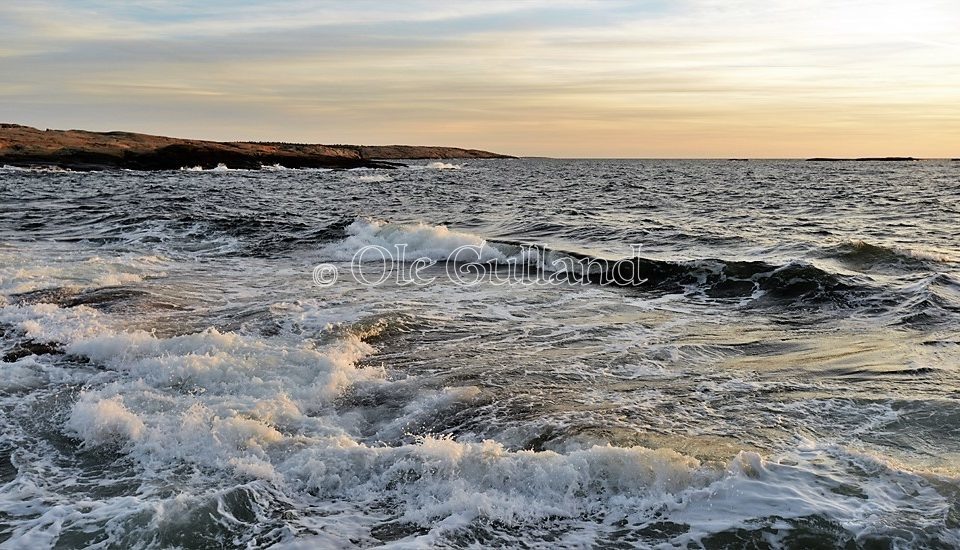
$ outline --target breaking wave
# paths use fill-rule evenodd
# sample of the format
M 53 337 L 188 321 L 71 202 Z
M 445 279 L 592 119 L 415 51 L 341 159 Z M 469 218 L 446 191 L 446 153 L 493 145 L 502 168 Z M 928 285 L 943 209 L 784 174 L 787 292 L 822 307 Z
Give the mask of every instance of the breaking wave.
M 24 167 L 8 165 L 3 165 L 0 169 L 0 171 L 45 174 L 69 173 L 74 172 L 69 169 L 56 166 L 36 166 Z
M 447 163 L 438 161 L 434 161 L 424 166 L 429 169 L 440 170 L 457 170 L 462 169 L 464 165 L 460 165 L 451 163 Z
M 758 261 L 729 261 L 713 259 L 668 261 L 638 257 L 610 259 L 543 247 L 528 247 L 505 241 L 489 241 L 478 235 L 455 231 L 441 225 L 387 223 L 360 218 L 346 228 L 347 236 L 341 241 L 324 246 L 321 251 L 324 258 L 347 262 L 365 247 L 377 246 L 395 255 L 399 245 L 404 247 L 404 257 L 408 262 L 422 256 L 439 262 L 467 257 L 476 262 L 496 266 L 512 262 L 536 268 L 572 282 L 587 282 L 601 285 L 697 294 L 716 299 L 790 300 L 805 303 L 823 301 L 842 303 L 854 296 L 871 292 L 866 282 L 850 277 L 831 273 L 800 260 L 781 265 Z M 455 254 L 463 247 L 474 247 L 471 255 Z M 364 258 L 380 262 L 382 255 L 372 253 Z
M 838 544 L 868 540 L 879 523 L 896 535 L 899 524 L 937 522 L 952 505 L 936 484 L 955 482 L 908 471 L 884 459 L 802 440 L 793 452 L 769 458 L 744 450 L 725 462 L 705 462 L 666 448 L 594 446 L 563 452 L 510 449 L 495 440 L 468 441 L 425 435 L 412 444 L 362 440 L 357 433 L 363 421 L 392 426 L 397 418 L 369 402 L 365 420 L 338 409 L 338 399 L 362 386 L 396 384 L 382 367 L 363 363 L 376 350 L 367 341 L 381 324 L 347 321 L 348 330 L 324 344 L 308 339 L 207 330 L 164 338 L 142 331 L 123 330 L 109 315 L 81 305 L 67 310 L 52 304 L 11 305 L 0 310 L 0 326 L 77 361 L 72 369 L 35 355 L 18 359 L 5 368 L 4 391 L 72 380 L 81 388 L 57 425 L 69 443 L 60 452 L 112 457 L 113 477 L 137 480 L 142 489 L 135 496 L 87 498 L 22 508 L 20 496 L 77 484 L 72 490 L 90 491 L 81 466 L 62 467 L 46 479 L 18 476 L 0 491 L 0 511 L 17 522 L 7 543 L 34 547 L 72 540 L 80 531 L 101 533 L 88 543 L 142 547 L 169 547 L 171 530 L 210 544 L 333 546 L 511 544 L 537 539 L 564 547 L 626 540 L 640 545 L 666 540 L 676 545 L 711 544 L 744 529 L 767 526 L 786 539 L 816 536 Z M 480 390 L 448 388 L 423 395 L 409 404 L 433 415 L 477 398 Z M 274 312 L 308 322 L 313 304 L 278 304 Z M 872 474 L 863 487 L 853 491 L 837 480 L 866 470 Z M 62 461 L 24 449 L 11 456 L 15 465 L 25 460 Z M 934 535 L 911 543 L 957 543 Z M 172 494 L 164 486 L 172 481 L 178 489 Z
M 0 189 L 0 441 L 0 548 L 338 548 L 342 547 L 723 548 L 952 548 L 960 546 L 957 454 L 960 281 L 949 235 L 956 193 L 937 164 L 898 174 L 777 162 L 733 166 L 705 161 L 583 161 L 529 160 L 444 172 L 418 166 L 389 174 L 404 185 L 349 184 L 385 171 L 217 174 L 117 172 L 25 175 L 5 170 Z M 449 284 L 364 287 L 344 278 L 330 288 L 311 285 L 311 268 L 320 262 L 345 262 L 371 244 L 443 261 L 462 245 L 480 252 L 458 264 L 508 274 L 516 264 L 526 273 L 591 284 L 535 287 Z M 450 226 L 357 219 L 370 214 L 405 220 L 447 220 Z M 643 255 L 604 255 L 643 242 Z M 569 243 L 552 248 L 520 246 L 533 239 Z
M 453 231 L 442 225 L 414 224 L 395 224 L 366 219 L 358 219 L 346 227 L 347 236 L 342 240 L 323 247 L 321 253 L 325 258 L 342 261 L 350 261 L 363 247 L 380 246 L 394 254 L 397 246 L 405 246 L 406 257 L 412 260 L 419 257 L 424 257 L 436 260 L 446 260 L 458 247 L 469 246 L 478 247 L 480 261 L 506 261 L 507 256 L 493 245 L 481 237 L 469 233 Z

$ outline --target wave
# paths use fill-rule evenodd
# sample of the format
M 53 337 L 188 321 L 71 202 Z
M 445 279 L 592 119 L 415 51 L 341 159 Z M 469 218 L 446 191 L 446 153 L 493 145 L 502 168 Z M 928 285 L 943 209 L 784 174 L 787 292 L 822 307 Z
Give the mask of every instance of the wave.
M 667 540 L 677 545 L 697 544 L 737 530 L 774 526 L 786 532 L 805 530 L 807 520 L 830 524 L 829 540 L 848 541 L 879 523 L 895 527 L 921 517 L 934 523 L 951 504 L 922 477 L 878 459 L 828 447 L 811 447 L 777 458 L 741 451 L 726 463 L 707 463 L 669 449 L 599 446 L 566 452 L 512 450 L 495 441 L 472 442 L 425 435 L 413 443 L 394 446 L 364 443 L 352 434 L 351 416 L 341 417 L 331 407 L 337 396 L 358 383 L 389 383 L 379 370 L 355 366 L 371 349 L 354 340 L 319 350 L 279 346 L 278 342 L 211 330 L 162 340 L 143 333 L 108 332 L 71 341 L 67 348 L 116 374 L 108 384 L 88 384 L 71 407 L 61 430 L 76 441 L 80 452 L 119 455 L 133 461 L 148 483 L 177 476 L 196 496 L 198 487 L 211 484 L 236 488 L 193 500 L 143 490 L 121 510 L 109 500 L 59 505 L 71 512 L 61 528 L 72 530 L 110 522 L 112 535 L 136 539 L 142 517 L 157 525 L 172 521 L 165 511 L 172 507 L 182 514 L 211 509 L 210 521 L 229 519 L 233 491 L 287 509 L 286 519 L 257 518 L 268 525 L 287 524 L 290 532 L 322 520 L 323 534 L 286 544 L 346 546 L 380 544 L 458 545 L 477 539 L 513 544 L 523 537 L 571 545 L 576 539 L 600 542 L 631 536 L 641 541 Z M 13 541 L 26 544 L 52 508 L 39 507 L 41 517 L 21 518 Z M 469 392 L 412 402 L 441 415 L 447 402 L 472 398 Z M 839 479 L 869 470 L 865 485 L 870 498 L 848 490 Z M 305 517 L 299 526 L 299 509 L 320 511 L 322 519 Z M 669 522 L 668 530 L 647 529 L 653 522 Z M 256 505 L 241 498 L 240 510 Z M 24 375 L 19 384 L 37 383 Z M 190 528 L 209 530 L 207 522 Z
M 878 281 L 864 275 L 834 272 L 800 259 L 782 263 L 711 258 L 684 260 L 654 259 L 637 256 L 614 259 L 549 247 L 499 239 L 489 240 L 477 234 L 452 230 L 442 225 L 390 223 L 367 219 L 358 219 L 348 224 L 346 219 L 322 235 L 324 239 L 337 239 L 320 247 L 321 258 L 336 261 L 350 261 L 365 247 L 381 247 L 395 259 L 399 258 L 401 246 L 404 261 L 411 262 L 420 257 L 439 262 L 453 260 L 468 281 L 478 272 L 466 266 L 484 264 L 483 273 L 495 275 L 498 282 L 521 279 L 535 272 L 544 280 L 559 283 L 599 285 L 643 292 L 658 292 L 733 303 L 746 307 L 798 308 L 809 307 L 856 308 L 869 315 L 887 318 L 890 323 L 917 326 L 950 322 L 960 311 L 960 293 L 954 280 L 946 274 L 935 274 L 905 285 Z M 367 250 L 362 261 L 383 262 L 382 252 Z M 472 247 L 467 253 L 456 253 L 463 247 Z
M 179 171 L 190 172 L 226 173 L 229 172 L 250 172 L 254 170 L 247 169 L 231 168 L 222 162 L 212 168 L 206 169 L 201 166 L 189 166 L 181 167 Z
M 129 328 L 130 318 L 97 306 L 96 291 L 53 293 L 55 304 L 38 294 L 0 308 L 0 343 L 21 345 L 0 368 L 0 393 L 38 392 L 23 402 L 63 408 L 19 410 L 42 420 L 8 422 L 1 444 L 37 436 L 17 431 L 43 421 L 57 448 L 21 446 L 11 462 L 16 473 L 0 494 L 0 510 L 10 525 L 9 546 L 46 547 L 76 539 L 78 533 L 97 533 L 102 547 L 183 547 L 185 538 L 209 546 L 234 545 L 296 547 L 517 545 L 532 541 L 557 546 L 605 546 L 627 541 L 634 545 L 717 546 L 742 537 L 776 536 L 799 545 L 813 537 L 839 546 L 879 533 L 891 538 L 917 536 L 914 545 L 956 544 L 956 534 L 944 525 L 957 481 L 927 472 L 914 472 L 892 461 L 824 443 L 800 441 L 794 448 L 775 456 L 735 450 L 718 460 L 702 459 L 667 448 L 598 445 L 534 451 L 472 436 L 442 437 L 412 428 L 426 418 L 442 418 L 497 398 L 487 387 L 412 384 L 407 376 L 388 372 L 376 358 L 377 346 L 416 321 L 402 316 L 369 315 L 356 305 L 318 300 L 269 305 L 271 332 L 213 327 L 169 336 Z M 479 237 L 430 226 L 355 222 L 344 228 L 352 236 L 383 241 L 420 234 L 423 250 L 436 251 L 462 242 L 475 243 Z M 733 262 L 694 268 L 744 277 L 765 273 L 766 264 Z M 494 243 L 497 263 L 516 253 L 511 245 Z M 910 527 L 919 522 L 934 527 L 925 535 Z M 401 395 L 397 402 L 375 396 Z M 85 295 L 94 301 L 68 302 Z M 43 480 L 26 472 L 43 472 Z
M 5 294 L 18 300 L 17 295 L 26 296 L 33 292 L 70 289 L 75 292 L 103 287 L 118 287 L 138 283 L 147 278 L 165 276 L 168 260 L 162 256 L 134 254 L 119 254 L 114 256 L 81 254 L 73 247 L 65 245 L 54 245 L 44 251 L 61 255 L 56 260 L 45 263 L 37 262 L 34 256 L 38 251 L 30 247 L 17 245 L 0 251 L 0 295 Z
M 205 168 L 201 166 L 185 166 L 180 168 L 180 171 L 186 172 L 227 173 L 244 173 L 261 171 L 270 172 L 331 172 L 335 169 L 327 168 L 291 168 L 278 163 L 270 165 L 261 165 L 259 169 L 233 168 L 229 168 L 225 163 L 220 163 L 212 168 Z
M 465 165 L 461 164 L 445 163 L 446 162 L 435 161 L 422 166 L 422 168 L 428 169 L 439 170 L 458 170 L 462 169 Z M 416 166 L 411 166 L 412 169 Z
M 227 167 L 227 165 L 223 163 L 220 163 L 216 166 L 208 171 L 215 172 L 231 172 L 240 171 L 240 169 L 235 169 Z
M 270 172 L 332 172 L 335 170 L 331 168 L 323 168 L 307 167 L 293 168 L 284 166 L 278 163 L 270 165 L 261 165 L 260 170 Z
M 608 286 L 647 288 L 673 292 L 696 292 L 711 298 L 726 299 L 730 298 L 785 299 L 808 302 L 820 299 L 840 299 L 852 292 L 865 289 L 863 285 L 851 279 L 824 271 L 810 264 L 798 261 L 780 265 L 757 261 L 728 261 L 717 259 L 670 261 L 636 257 L 611 260 L 567 252 L 555 252 L 553 256 L 569 256 L 577 260 L 567 272 L 570 279 L 576 281 L 587 280 L 593 283 Z
M 146 218 L 135 216 L 98 226 L 96 232 L 81 238 L 70 236 L 60 237 L 61 241 L 94 243 L 120 249 L 148 247 L 173 257 L 222 256 L 236 254 L 255 257 L 270 257 L 304 245 L 311 245 L 344 237 L 343 227 L 351 222 L 335 221 L 315 229 L 295 218 L 284 216 L 259 216 L 209 213 L 205 215 L 182 214 L 165 219 Z
M 73 171 L 68 168 L 66 168 L 55 166 L 36 166 L 24 167 L 8 165 L 3 165 L 0 169 L 0 171 L 31 173 L 49 174 L 66 173 L 72 173 Z
M 914 328 L 921 328 L 953 323 L 960 314 L 960 282 L 943 273 L 927 276 L 900 289 L 891 301 L 891 311 L 896 324 Z
M 480 261 L 507 261 L 507 256 L 483 238 L 469 233 L 453 231 L 442 225 L 414 224 L 396 224 L 367 219 L 358 219 L 345 228 L 347 235 L 343 240 L 323 247 L 321 252 L 325 258 L 341 261 L 350 261 L 360 251 L 367 247 L 375 246 L 384 248 L 392 254 L 396 253 L 398 246 L 405 246 L 405 256 L 411 260 L 422 257 L 438 261 L 447 259 L 457 249 L 464 246 L 472 246 L 478 248 Z M 377 261 L 380 257 L 374 253 L 369 258 Z
M 532 247 L 509 241 L 489 241 L 478 235 L 450 230 L 446 227 L 423 224 L 396 224 L 360 219 L 347 227 L 348 236 L 339 242 L 323 247 L 321 252 L 327 259 L 349 261 L 365 247 L 378 246 L 396 256 L 399 246 L 405 246 L 404 255 L 407 262 L 422 257 L 438 261 L 456 260 L 463 258 L 493 266 L 517 264 L 537 269 L 556 280 L 671 292 L 696 293 L 715 299 L 752 299 L 756 301 L 785 300 L 800 302 L 830 301 L 841 303 L 854 294 L 869 291 L 864 282 L 825 271 L 811 264 L 799 261 L 780 265 L 757 261 L 728 261 L 717 259 L 670 261 L 638 257 L 611 259 L 538 246 Z M 371 261 L 382 261 L 380 253 L 373 252 L 364 258 Z M 469 254 L 456 254 L 463 247 L 475 247 Z
M 405 384 L 386 375 L 382 367 L 362 364 L 376 350 L 364 340 L 371 335 L 371 323 L 360 323 L 359 336 L 346 332 L 321 347 L 303 340 L 208 330 L 165 338 L 116 326 L 116 319 L 83 306 L 67 310 L 48 304 L 2 308 L 0 323 L 85 362 L 71 370 L 31 357 L 16 359 L 0 379 L 5 391 L 73 381 L 81 386 L 58 428 L 80 455 L 124 458 L 110 461 L 132 469 L 126 475 L 142 488 L 129 497 L 87 496 L 80 500 L 35 504 L 30 514 L 13 513 L 12 545 L 36 544 L 41 533 L 51 543 L 72 532 L 102 530 L 111 545 L 150 546 L 174 526 L 200 537 L 231 539 L 230 524 L 245 536 L 270 531 L 261 538 L 290 547 L 396 545 L 457 546 L 479 541 L 507 545 L 533 539 L 561 546 L 629 540 L 636 544 L 708 545 L 746 530 L 760 537 L 769 528 L 786 538 L 817 536 L 842 545 L 879 529 L 895 539 L 913 521 L 940 525 L 952 501 L 938 491 L 929 473 L 917 474 L 889 460 L 815 442 L 799 442 L 794 450 L 772 457 L 742 450 L 727 461 L 706 462 L 670 449 L 597 445 L 567 452 L 514 450 L 494 440 L 474 441 L 424 435 L 411 443 L 366 442 L 357 436 L 359 416 L 336 408 L 341 396 L 365 385 Z M 426 414 L 436 416 L 479 397 L 481 389 L 448 387 L 435 391 L 425 389 L 395 415 L 376 402 L 364 403 L 364 414 L 383 425 L 378 434 L 390 434 L 408 418 Z M 43 454 L 46 490 L 88 491 L 87 482 Z M 30 480 L 16 476 L 10 492 L 0 495 L 0 511 L 13 511 L 15 495 L 30 492 Z M 278 310 L 294 312 L 300 324 L 310 318 L 302 305 Z M 850 477 L 863 481 L 855 491 L 843 483 Z M 956 543 L 933 533 L 926 542 Z M 177 479 L 174 495 L 165 488 L 170 479 Z M 294 539 L 294 532 L 318 533 Z
M 860 241 L 852 241 L 840 244 L 828 249 L 821 253 L 821 257 L 835 260 L 847 267 L 859 270 L 868 270 L 880 268 L 894 268 L 910 270 L 927 267 L 931 264 L 946 263 L 953 261 L 949 255 L 941 252 L 921 250 L 892 246 L 879 245 Z

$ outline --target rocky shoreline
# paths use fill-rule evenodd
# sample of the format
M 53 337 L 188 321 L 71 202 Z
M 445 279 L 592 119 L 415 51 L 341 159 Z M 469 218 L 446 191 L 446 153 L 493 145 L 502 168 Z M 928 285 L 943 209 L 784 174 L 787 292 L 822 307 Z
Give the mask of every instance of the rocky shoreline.
M 240 169 L 258 169 L 264 166 L 280 165 L 287 168 L 320 168 L 343 169 L 364 167 L 377 168 L 392 168 L 403 165 L 396 160 L 415 159 L 514 158 L 509 156 L 480 150 L 449 147 L 392 145 L 378 146 L 304 144 L 272 142 L 220 142 L 174 138 L 127 132 L 92 132 L 80 130 L 43 130 L 15 124 L 0 124 L 0 164 L 19 167 L 52 167 L 83 171 L 121 169 L 144 170 L 174 170 L 187 167 L 215 168 L 219 165 Z

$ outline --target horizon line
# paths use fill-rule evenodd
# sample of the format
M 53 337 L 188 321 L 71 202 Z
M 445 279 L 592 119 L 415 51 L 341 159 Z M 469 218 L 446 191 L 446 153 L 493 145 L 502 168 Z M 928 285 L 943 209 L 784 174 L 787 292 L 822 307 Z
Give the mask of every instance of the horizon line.
M 808 155 L 781 157 L 746 156 L 740 155 L 705 156 L 564 156 L 516 154 L 489 150 L 471 146 L 406 143 L 360 143 L 352 144 L 315 141 L 306 142 L 271 139 L 240 139 L 220 140 L 200 138 L 190 138 L 138 131 L 124 130 L 88 130 L 80 128 L 72 128 L 66 129 L 34 126 L 15 122 L 0 122 L 0 127 L 7 126 L 33 128 L 37 130 L 67 132 L 74 131 L 107 134 L 119 132 L 185 140 L 204 141 L 227 143 L 292 143 L 308 145 L 333 145 L 367 147 L 411 146 L 420 147 L 438 147 L 468 150 L 475 150 L 504 155 L 518 159 L 534 160 L 538 159 L 549 160 L 703 160 L 726 161 L 764 161 L 787 160 L 813 161 L 820 160 L 832 162 L 854 161 L 858 162 L 875 161 L 889 162 L 960 161 L 960 154 L 956 157 L 923 157 L 908 155 L 876 155 L 849 157 L 831 157 L 819 155 Z

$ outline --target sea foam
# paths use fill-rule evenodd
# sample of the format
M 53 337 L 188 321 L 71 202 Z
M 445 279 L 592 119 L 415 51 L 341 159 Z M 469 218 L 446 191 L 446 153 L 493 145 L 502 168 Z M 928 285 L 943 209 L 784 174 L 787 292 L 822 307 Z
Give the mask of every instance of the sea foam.
M 687 527 L 670 536 L 672 545 L 697 545 L 712 532 L 755 527 L 758 518 L 777 517 L 778 526 L 819 514 L 854 534 L 867 534 L 879 523 L 892 526 L 919 521 L 934 522 L 950 509 L 950 502 L 924 477 L 886 460 L 833 445 L 801 440 L 793 450 L 774 457 L 743 451 L 726 462 L 706 462 L 674 450 L 634 446 L 593 445 L 562 452 L 511 448 L 503 442 L 423 434 L 406 443 L 403 432 L 420 418 L 442 416 L 485 396 L 483 388 L 448 386 L 436 389 L 415 386 L 368 361 L 377 350 L 366 340 L 377 325 L 344 313 L 345 324 L 312 309 L 324 307 L 319 303 L 278 304 L 270 310 L 295 322 L 277 326 L 324 331 L 327 339 L 305 339 L 285 328 L 273 335 L 211 329 L 166 337 L 127 328 L 123 318 L 82 306 L 64 309 L 50 303 L 0 308 L 0 323 L 38 342 L 57 342 L 68 357 L 84 358 L 98 368 L 83 371 L 82 387 L 60 428 L 87 451 L 121 453 L 136 464 L 145 491 L 122 502 L 106 498 L 91 504 L 38 505 L 39 515 L 23 516 L 10 540 L 15 544 L 52 544 L 64 528 L 109 521 L 129 541 L 144 518 L 158 525 L 173 521 L 173 510 L 203 509 L 205 494 L 218 514 L 228 513 L 236 492 L 207 492 L 212 485 L 241 489 L 251 510 L 269 510 L 273 501 L 298 510 L 323 510 L 322 516 L 289 519 L 302 530 L 321 521 L 326 534 L 299 544 L 381 545 L 370 533 L 376 525 L 414 526 L 393 545 L 448 546 L 466 533 L 517 543 L 510 532 L 556 529 L 555 543 L 570 546 L 607 540 L 625 528 L 637 530 L 662 519 Z M 392 385 L 418 393 L 396 412 L 383 411 L 376 402 L 345 408 L 341 399 L 349 394 Z M 9 377 L 15 386 L 33 386 L 55 372 L 42 362 L 21 360 Z M 0 494 L 0 511 L 16 512 L 18 496 L 33 490 L 25 477 Z M 872 472 L 862 489 L 868 498 L 844 490 L 843 481 L 864 471 Z M 162 485 L 175 478 L 183 495 L 151 492 L 151 484 Z M 294 544 L 292 534 L 279 534 L 275 542 Z
M 462 169 L 464 165 L 459 165 L 455 164 L 436 161 L 437 162 L 431 162 L 425 166 L 430 169 L 441 170 L 457 170 Z
M 451 230 L 444 225 L 430 225 L 422 223 L 410 224 L 389 223 L 366 219 L 358 219 L 346 228 L 347 237 L 340 242 L 324 247 L 321 252 L 326 258 L 342 261 L 349 261 L 364 247 L 376 246 L 385 249 L 392 255 L 397 255 L 397 246 L 406 245 L 405 256 L 408 261 L 423 257 L 435 260 L 445 260 L 453 255 L 457 249 L 465 246 L 474 247 L 477 252 L 469 256 L 470 260 L 489 261 L 505 261 L 507 256 L 480 236 Z M 383 257 L 375 253 L 370 253 L 369 260 L 379 261 Z

